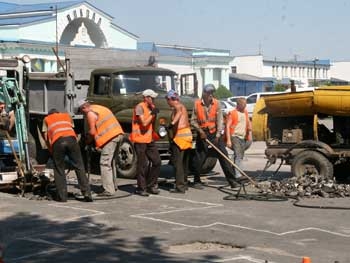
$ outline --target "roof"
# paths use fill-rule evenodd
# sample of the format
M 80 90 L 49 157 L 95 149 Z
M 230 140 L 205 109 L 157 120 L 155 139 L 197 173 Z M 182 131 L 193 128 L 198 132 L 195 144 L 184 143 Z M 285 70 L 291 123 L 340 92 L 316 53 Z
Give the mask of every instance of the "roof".
M 137 71 L 148 72 L 156 72 L 161 73 L 172 74 L 176 75 L 177 74 L 173 71 L 168 69 L 156 67 L 144 66 L 138 66 L 136 67 L 123 67 L 105 68 L 101 68 L 94 70 L 93 69 L 93 73 L 97 73 L 97 74 L 101 73 L 105 73 L 110 74 L 124 72 L 133 72 Z
M 73 6 L 85 3 L 102 12 L 106 14 L 105 12 L 95 7 L 89 3 L 85 1 L 67 1 L 65 2 L 52 2 L 36 4 L 13 4 L 4 2 L 0 2 L 0 25 L 19 25 L 41 21 L 44 19 L 54 19 L 53 12 L 57 10 L 61 10 L 69 8 Z M 107 14 L 109 16 L 113 19 L 114 18 Z M 7 16 L 11 14 L 11 17 Z
M 66 2 L 54 2 L 35 4 L 12 4 L 4 2 L 0 2 L 0 15 L 18 13 L 25 13 L 43 11 L 50 11 L 57 6 L 57 9 L 64 9 L 80 3 L 83 3 L 85 1 L 68 1 Z
M 230 53 L 226 50 L 214 49 L 200 48 L 192 47 L 194 48 L 189 47 L 174 45 L 170 45 L 158 44 L 151 42 L 139 42 L 138 45 L 138 50 L 157 52 L 160 56 L 185 57 L 189 58 L 194 57 L 226 57 L 230 57 Z
M 233 78 L 244 81 L 258 81 L 263 82 L 272 81 L 270 80 L 269 80 L 255 76 L 247 74 L 232 73 L 228 75 L 230 76 L 228 77 Z

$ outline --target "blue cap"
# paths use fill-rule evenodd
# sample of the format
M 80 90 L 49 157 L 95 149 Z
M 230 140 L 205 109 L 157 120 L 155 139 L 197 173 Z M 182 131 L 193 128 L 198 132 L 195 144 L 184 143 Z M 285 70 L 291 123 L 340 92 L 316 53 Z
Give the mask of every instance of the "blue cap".
M 206 84 L 203 88 L 203 92 L 210 93 L 210 92 L 214 92 L 215 90 L 215 86 L 212 84 Z
M 169 90 L 166 96 L 164 96 L 168 99 L 178 99 L 179 97 L 179 95 L 173 90 Z

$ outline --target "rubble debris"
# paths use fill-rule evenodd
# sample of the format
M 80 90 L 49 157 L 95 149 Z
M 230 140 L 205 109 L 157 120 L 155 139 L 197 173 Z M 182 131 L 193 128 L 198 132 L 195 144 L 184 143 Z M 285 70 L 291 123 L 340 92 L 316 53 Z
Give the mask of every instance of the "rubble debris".
M 340 184 L 336 183 L 335 179 L 330 179 L 324 178 L 316 174 L 312 174 L 307 176 L 287 178 L 280 181 L 275 180 L 265 181 L 258 184 L 261 193 L 272 193 L 287 197 L 293 197 L 291 198 L 302 197 L 316 197 L 331 198 L 350 197 L 350 184 Z

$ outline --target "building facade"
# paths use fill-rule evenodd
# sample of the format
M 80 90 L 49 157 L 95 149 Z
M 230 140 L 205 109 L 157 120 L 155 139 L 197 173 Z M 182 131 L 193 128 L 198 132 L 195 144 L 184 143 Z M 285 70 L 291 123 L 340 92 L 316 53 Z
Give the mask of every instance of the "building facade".
M 330 72 L 331 77 L 349 82 L 350 82 L 350 61 L 340 61 L 336 62 L 332 62 L 332 66 Z
M 264 78 L 269 80 L 273 80 L 275 84 L 289 84 L 291 80 L 294 80 L 296 88 L 304 88 L 318 85 L 318 83 L 323 83 L 330 80 L 330 60 L 322 60 L 316 59 L 309 61 L 286 61 L 265 59 L 262 55 L 252 55 L 250 56 L 238 56 L 234 57 L 230 67 L 237 73 L 253 75 L 260 78 Z
M 229 86 L 229 79 L 230 67 L 229 63 L 232 59 L 228 50 L 220 50 L 169 45 L 161 45 L 153 43 L 138 43 L 139 37 L 113 23 L 113 17 L 85 1 L 71 1 L 67 2 L 17 5 L 16 4 L 0 2 L 0 58 L 7 58 L 26 55 L 31 57 L 30 71 L 45 72 L 57 72 L 62 66 L 62 62 L 66 57 L 68 48 L 74 47 L 78 49 L 86 50 L 86 56 L 92 55 L 91 49 L 114 51 L 113 50 L 143 51 L 147 50 L 155 54 L 158 66 L 168 68 L 180 74 L 185 74 L 188 79 L 195 73 L 198 85 L 198 93 L 201 94 L 201 89 L 204 84 L 211 83 L 218 87 L 220 85 Z M 185 86 L 186 93 L 194 92 L 194 87 Z

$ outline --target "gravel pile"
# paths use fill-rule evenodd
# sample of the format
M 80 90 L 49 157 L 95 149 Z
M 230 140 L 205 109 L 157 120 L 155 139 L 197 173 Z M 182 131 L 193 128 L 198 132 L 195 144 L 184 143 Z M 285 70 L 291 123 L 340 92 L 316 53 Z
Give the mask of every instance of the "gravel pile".
M 350 184 L 337 184 L 334 180 L 330 179 L 326 179 L 318 175 L 313 175 L 313 174 L 306 177 L 302 177 L 298 178 L 295 177 L 284 179 L 280 181 L 275 180 L 260 182 L 259 184 L 259 188 L 262 193 L 269 193 L 276 194 L 287 197 L 320 197 L 329 198 L 350 197 Z

